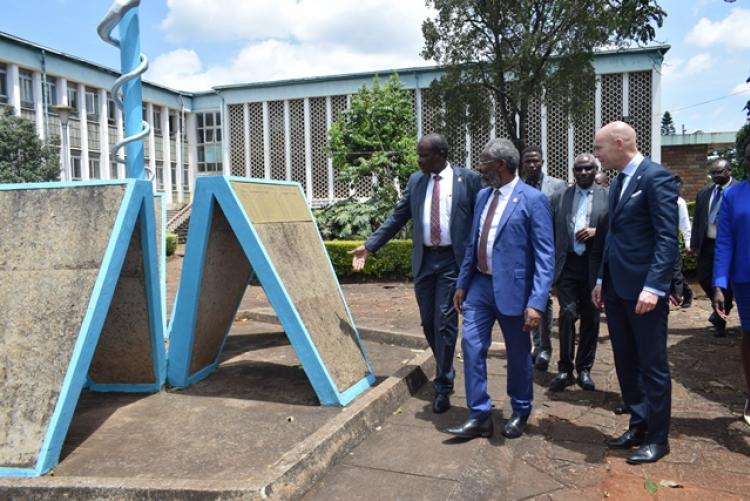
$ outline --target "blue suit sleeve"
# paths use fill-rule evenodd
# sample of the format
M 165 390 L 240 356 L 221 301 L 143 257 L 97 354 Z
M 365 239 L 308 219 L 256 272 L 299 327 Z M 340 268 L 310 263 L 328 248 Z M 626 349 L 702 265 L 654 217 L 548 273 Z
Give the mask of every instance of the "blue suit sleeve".
M 654 176 L 649 181 L 653 189 L 646 190 L 649 206 L 655 243 L 653 260 L 648 271 L 643 289 L 648 288 L 654 291 L 658 291 L 665 295 L 670 291 L 673 267 L 678 255 L 678 223 L 677 190 L 676 184 L 671 174 L 663 168 L 655 170 Z
M 414 173 L 410 177 L 405 190 L 393 211 L 383 223 L 366 241 L 364 245 L 367 250 L 372 253 L 376 252 L 400 231 L 411 218 L 411 194 L 418 179 L 418 173 Z
M 735 247 L 735 236 L 731 229 L 731 221 L 733 212 L 733 198 L 727 193 L 724 198 L 719 210 L 717 226 L 717 237 L 715 243 L 715 250 L 713 274 L 713 287 L 720 287 L 724 289 L 728 288 L 730 267 L 733 256 L 733 251 Z
M 545 311 L 554 275 L 555 262 L 552 217 L 550 205 L 545 196 L 539 196 L 532 208 L 530 225 L 532 249 L 534 261 L 534 274 L 531 293 L 526 305 L 540 311 Z

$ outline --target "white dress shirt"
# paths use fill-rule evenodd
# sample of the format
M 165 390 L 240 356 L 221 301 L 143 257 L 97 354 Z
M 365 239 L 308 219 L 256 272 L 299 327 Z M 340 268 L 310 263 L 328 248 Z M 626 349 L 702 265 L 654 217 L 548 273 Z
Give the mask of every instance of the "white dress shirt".
M 620 198 L 627 188 L 630 182 L 633 175 L 641 163 L 644 159 L 644 157 L 641 153 L 637 153 L 625 167 L 621 173 L 625 176 L 622 180 L 622 187 L 620 190 Z M 619 204 L 619 198 L 618 201 Z
M 453 179 L 453 170 L 450 163 L 446 163 L 446 167 L 438 174 L 441 178 L 439 182 L 440 184 L 440 200 L 439 204 L 440 218 L 440 242 L 439 246 L 448 246 L 452 245 L 450 233 L 450 219 L 452 203 Z M 423 241 L 425 246 L 431 246 L 431 219 L 432 201 L 435 174 L 430 174 L 430 178 L 427 187 L 423 211 Z
M 503 213 L 509 201 L 513 191 L 520 177 L 516 176 L 512 181 L 499 188 L 499 197 L 497 206 L 495 212 L 492 216 L 491 225 L 488 236 L 486 247 L 487 261 L 487 270 L 488 274 L 492 274 L 492 250 L 497 233 L 499 223 Z M 494 194 L 494 192 L 489 196 L 481 214 L 479 227 L 478 244 L 481 239 L 481 234 Z
M 677 201 L 679 220 L 679 230 L 682 234 L 685 247 L 686 250 L 690 250 L 691 230 L 691 224 L 686 201 L 682 197 L 678 197 Z

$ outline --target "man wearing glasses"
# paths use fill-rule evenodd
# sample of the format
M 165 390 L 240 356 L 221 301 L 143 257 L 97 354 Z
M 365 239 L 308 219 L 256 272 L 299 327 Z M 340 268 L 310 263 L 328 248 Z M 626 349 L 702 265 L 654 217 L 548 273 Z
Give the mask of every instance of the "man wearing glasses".
M 709 174 L 713 182 L 699 191 L 696 197 L 695 209 L 690 244 L 690 253 L 697 256 L 697 274 L 699 283 L 709 299 L 713 298 L 713 289 L 712 285 L 714 258 L 714 253 L 718 215 L 725 190 L 736 183 L 731 174 L 731 165 L 726 159 L 717 159 L 711 165 Z M 714 326 L 714 337 L 726 337 L 726 322 L 713 312 L 708 319 Z M 731 289 L 724 290 L 725 306 L 727 313 L 731 310 L 733 303 L 733 295 Z
M 591 249 L 599 222 L 608 217 L 608 190 L 593 182 L 599 166 L 596 159 L 591 153 L 582 153 L 575 158 L 573 169 L 575 184 L 564 191 L 559 201 L 553 208 L 555 235 L 555 269 L 554 282 L 560 307 L 559 316 L 560 350 L 557 375 L 551 380 L 549 387 L 551 391 L 560 391 L 576 383 L 584 390 L 592 391 L 596 388 L 590 374 L 595 357 L 599 328 L 599 313 L 590 300 L 598 271 L 598 259 L 594 258 Z M 580 338 L 577 354 L 575 348 L 575 321 L 580 318 Z M 575 367 L 577 378 L 572 374 Z

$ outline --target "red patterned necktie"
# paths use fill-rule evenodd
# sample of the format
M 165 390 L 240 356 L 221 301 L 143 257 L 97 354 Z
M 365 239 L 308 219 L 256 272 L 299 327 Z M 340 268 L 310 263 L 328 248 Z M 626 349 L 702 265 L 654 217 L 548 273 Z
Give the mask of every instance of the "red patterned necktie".
M 487 246 L 488 238 L 492 223 L 499 201 L 499 190 L 494 190 L 493 197 L 486 215 L 481 234 L 478 251 L 478 267 L 481 272 L 486 274 L 488 273 L 487 258 Z
M 441 240 L 440 223 L 440 184 L 439 182 L 441 178 L 439 175 L 434 175 L 434 181 L 431 205 L 430 228 L 431 245 L 436 247 L 439 246 Z

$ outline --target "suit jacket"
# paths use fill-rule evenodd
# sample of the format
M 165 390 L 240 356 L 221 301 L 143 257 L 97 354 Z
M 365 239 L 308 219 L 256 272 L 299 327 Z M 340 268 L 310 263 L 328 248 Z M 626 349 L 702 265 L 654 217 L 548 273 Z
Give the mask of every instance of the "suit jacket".
M 564 191 L 557 204 L 553 208 L 553 215 L 555 238 L 555 273 L 553 283 L 557 283 L 571 247 L 571 241 L 570 236 L 574 226 L 574 218 L 578 207 L 573 207 L 576 189 L 575 184 Z M 608 190 L 594 183 L 591 188 L 593 192 L 592 206 L 589 223 L 589 227 L 596 228 L 601 220 L 607 218 L 608 210 Z M 590 239 L 586 244 L 586 253 L 589 263 L 589 285 L 593 288 L 599 268 L 597 260 L 592 258 L 591 250 L 594 239 Z
M 745 283 L 750 282 L 750 242 L 748 236 L 750 229 L 750 182 L 746 180 L 733 185 L 726 191 L 719 211 L 713 275 L 713 285 L 717 287 L 728 288 L 730 280 L 737 283 Z
M 492 249 L 492 279 L 495 303 L 500 313 L 507 316 L 521 316 L 527 306 L 540 311 L 545 311 L 554 272 L 554 247 L 551 210 L 546 196 L 519 180 L 510 196 L 499 223 L 499 228 Z M 477 247 L 479 243 L 481 214 L 492 191 L 489 187 L 478 193 L 471 230 L 471 236 L 461 268 L 456 287 L 467 290 L 477 269 Z
M 411 175 L 401 198 L 393 211 L 386 220 L 365 242 L 366 249 L 370 252 L 375 252 L 391 239 L 410 219 L 414 220 L 412 238 L 413 247 L 412 256 L 412 273 L 415 278 L 418 274 L 421 267 L 424 248 L 422 219 L 427 187 L 430 175 L 419 170 Z M 457 265 L 461 264 L 467 243 L 476 196 L 481 187 L 481 181 L 478 172 L 453 165 L 453 185 L 450 222 L 450 235 Z
M 542 180 L 540 190 L 548 199 L 552 208 L 556 206 L 559 201 L 559 199 L 568 187 L 568 184 L 563 180 L 544 174 Z
M 690 249 L 699 253 L 708 228 L 708 211 L 711 194 L 717 185 L 713 183 L 699 190 L 696 197 L 695 209 L 691 234 Z M 738 182 L 734 177 L 726 188 L 736 185 Z
M 609 195 L 609 226 L 599 276 L 606 284 L 608 278 L 619 298 L 636 301 L 644 286 L 669 294 L 673 268 L 678 255 L 678 227 L 677 186 L 672 175 L 660 165 L 645 157 L 633 174 L 632 178 L 618 200 L 619 178 L 611 185 Z

